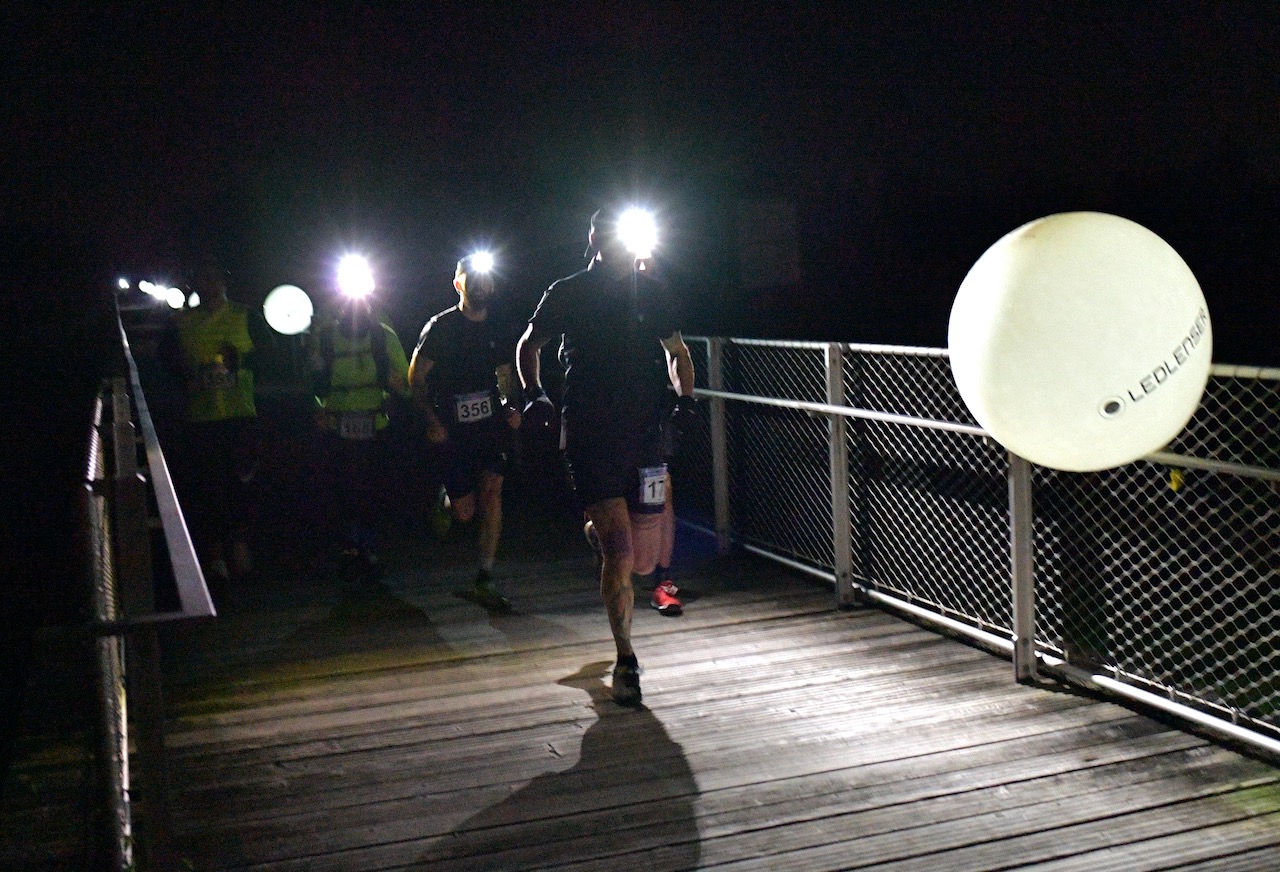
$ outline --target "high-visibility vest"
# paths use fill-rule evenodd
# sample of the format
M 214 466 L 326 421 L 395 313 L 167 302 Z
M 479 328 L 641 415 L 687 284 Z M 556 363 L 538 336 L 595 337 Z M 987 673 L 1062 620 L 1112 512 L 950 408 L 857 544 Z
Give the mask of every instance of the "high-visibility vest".
M 217 308 L 201 307 L 184 311 L 179 324 L 179 339 L 187 381 L 187 420 L 193 422 L 208 422 L 256 416 L 253 371 L 239 364 L 254 347 L 249 331 L 247 308 L 234 302 L 227 302 Z M 226 346 L 233 348 L 238 360 L 226 360 Z
M 351 412 L 375 412 L 375 428 L 381 430 L 389 424 L 384 408 L 389 389 L 404 394 L 407 383 L 407 360 L 395 332 L 385 324 L 374 324 L 370 330 L 354 338 L 332 322 L 322 328 L 328 332 L 317 340 L 322 348 L 320 365 L 328 368 L 328 393 L 317 398 L 321 407 L 336 417 Z M 374 341 L 381 343 L 375 352 Z

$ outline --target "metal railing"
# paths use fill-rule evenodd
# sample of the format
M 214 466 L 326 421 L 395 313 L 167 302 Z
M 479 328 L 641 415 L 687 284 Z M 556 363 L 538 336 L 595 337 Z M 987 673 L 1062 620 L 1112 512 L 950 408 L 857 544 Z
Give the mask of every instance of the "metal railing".
M 1095 474 L 1071 474 L 1036 467 L 1000 447 L 975 423 L 954 385 L 946 349 L 691 337 L 704 428 L 692 434 L 672 470 L 682 520 L 719 538 L 833 582 L 840 606 L 860 599 L 901 611 L 1012 656 L 1017 681 L 1031 681 L 1043 672 L 1160 708 L 1273 756 L 1280 756 L 1280 690 L 1273 668 L 1280 646 L 1280 370 L 1214 365 L 1202 405 L 1186 428 L 1166 449 L 1127 466 Z
M 105 381 L 95 404 L 86 482 L 90 494 L 88 519 L 93 578 L 93 632 L 96 637 L 96 680 L 99 714 L 98 747 L 101 826 L 95 836 L 98 867 L 116 869 L 176 868 L 170 846 L 161 673 L 156 627 L 163 622 L 214 616 L 215 611 L 190 539 L 146 402 L 122 324 L 120 374 Z M 172 585 L 160 602 L 176 601 L 177 609 L 157 606 L 157 577 Z M 169 570 L 160 574 L 152 564 L 152 552 L 166 555 Z M 153 550 L 153 535 L 163 539 Z

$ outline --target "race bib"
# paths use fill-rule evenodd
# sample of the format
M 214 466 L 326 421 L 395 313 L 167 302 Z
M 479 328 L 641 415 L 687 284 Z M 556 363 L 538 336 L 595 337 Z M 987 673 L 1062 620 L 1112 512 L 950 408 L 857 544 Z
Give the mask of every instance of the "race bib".
M 460 424 L 469 424 L 485 420 L 491 417 L 493 413 L 493 397 L 491 392 L 484 391 L 463 395 L 455 395 L 454 400 L 455 420 Z
M 666 501 L 667 478 L 667 468 L 666 463 L 658 466 L 641 468 L 639 471 L 640 475 L 640 505 L 646 507 L 662 507 Z
M 338 433 L 341 438 L 352 440 L 372 440 L 375 435 L 375 425 L 374 412 L 347 412 L 339 414 L 338 421 Z
M 234 388 L 237 382 L 237 376 L 224 365 L 220 363 L 211 363 L 200 367 L 198 378 L 201 390 L 228 390 Z

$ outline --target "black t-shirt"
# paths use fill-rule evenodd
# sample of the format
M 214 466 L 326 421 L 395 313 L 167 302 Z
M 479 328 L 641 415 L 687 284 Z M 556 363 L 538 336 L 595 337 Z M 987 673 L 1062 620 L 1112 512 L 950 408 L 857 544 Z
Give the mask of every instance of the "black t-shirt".
M 455 306 L 434 316 L 424 327 L 420 335 L 415 354 L 434 363 L 427 376 L 428 394 L 443 421 L 454 421 L 457 398 L 485 392 L 496 399 L 498 395 L 495 368 L 510 361 L 514 343 L 508 342 L 492 317 L 479 321 L 471 321 Z
M 677 306 L 667 282 L 643 273 L 614 274 L 605 266 L 594 266 L 551 284 L 530 321 L 539 336 L 563 335 L 562 359 L 566 367 L 564 402 L 566 416 L 571 420 L 609 418 L 633 427 L 645 426 L 660 412 L 668 379 L 665 356 L 661 343 L 679 330 Z

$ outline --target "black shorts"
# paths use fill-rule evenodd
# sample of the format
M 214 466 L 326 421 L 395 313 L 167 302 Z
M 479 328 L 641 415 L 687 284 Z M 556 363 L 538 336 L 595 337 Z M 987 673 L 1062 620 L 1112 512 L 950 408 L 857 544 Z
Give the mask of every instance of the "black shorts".
M 448 427 L 449 437 L 442 446 L 442 481 L 450 498 L 462 497 L 475 491 L 480 472 L 488 472 L 505 477 L 509 475 L 516 461 L 518 446 L 516 432 L 507 424 L 504 410 L 500 410 L 489 419 L 472 424 L 456 424 Z
M 624 498 L 632 511 L 651 511 L 653 506 L 646 506 L 640 501 L 644 483 L 643 470 L 660 468 L 663 463 L 661 435 L 657 426 L 628 429 L 605 426 L 592 426 L 565 420 L 565 460 L 576 496 L 583 509 L 606 499 Z

